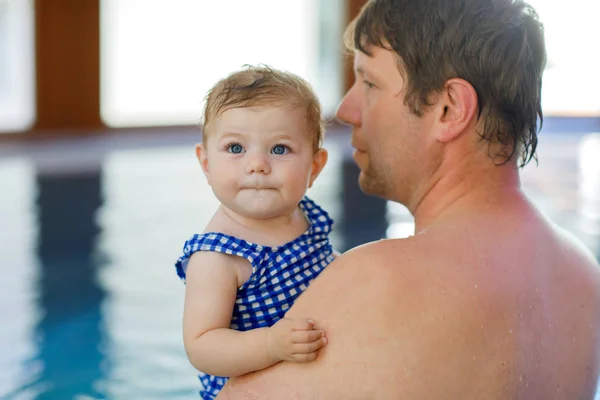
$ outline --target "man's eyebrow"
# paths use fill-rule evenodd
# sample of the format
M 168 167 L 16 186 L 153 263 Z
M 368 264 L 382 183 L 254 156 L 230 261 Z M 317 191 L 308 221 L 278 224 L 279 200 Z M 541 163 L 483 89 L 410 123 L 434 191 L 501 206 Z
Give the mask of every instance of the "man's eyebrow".
M 357 66 L 355 69 L 355 73 L 362 76 L 365 74 L 365 71 L 363 67 L 361 66 Z
M 363 78 L 368 78 L 369 80 L 373 79 L 376 80 L 379 78 L 377 74 L 368 68 L 362 65 L 360 65 L 355 68 L 355 74 L 360 77 Z

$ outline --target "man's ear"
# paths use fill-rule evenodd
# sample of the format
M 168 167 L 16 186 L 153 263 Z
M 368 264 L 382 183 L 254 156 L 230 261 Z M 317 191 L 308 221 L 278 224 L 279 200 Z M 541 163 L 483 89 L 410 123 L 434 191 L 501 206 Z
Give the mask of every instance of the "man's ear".
M 209 175 L 208 158 L 206 149 L 204 145 L 205 144 L 200 143 L 196 145 L 195 150 L 196 156 L 203 171 L 207 179 L 209 179 Z
M 437 122 L 439 125 L 436 135 L 436 139 L 443 143 L 450 142 L 456 138 L 472 123 L 478 108 L 478 100 L 477 95 L 472 85 L 464 79 L 454 78 L 447 81 L 443 89 L 438 98 L 438 103 L 439 117 Z
M 308 187 L 310 188 L 326 164 L 328 159 L 328 153 L 326 149 L 320 148 L 314 155 L 312 165 L 311 174 Z

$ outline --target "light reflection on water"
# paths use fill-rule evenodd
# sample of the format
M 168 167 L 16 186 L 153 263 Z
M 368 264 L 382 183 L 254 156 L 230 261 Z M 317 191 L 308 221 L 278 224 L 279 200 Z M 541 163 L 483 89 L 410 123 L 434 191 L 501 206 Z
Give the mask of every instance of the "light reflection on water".
M 0 397 L 9 399 L 132 398 L 196 398 L 198 384 L 193 369 L 187 362 L 181 339 L 181 322 L 183 287 L 175 275 L 172 265 L 187 237 L 204 226 L 217 206 L 193 155 L 193 147 L 189 146 L 112 149 L 104 153 L 78 157 L 89 161 L 85 168 L 75 165 L 50 168 L 47 160 L 58 163 L 73 157 L 54 152 L 41 160 L 26 153 L 0 158 L 0 187 L 4 188 L 0 203 L 0 311 L 3 328 L 0 332 Z M 598 255 L 600 250 L 600 135 L 570 136 L 542 137 L 540 148 L 540 166 L 530 165 L 523 172 L 523 185 L 534 201 L 555 221 L 579 237 Z M 327 141 L 331 160 L 309 194 L 327 209 L 336 221 L 333 243 L 340 250 L 383 237 L 402 237 L 412 233 L 412 220 L 403 207 L 364 196 L 356 189 L 356 168 L 346 157 L 347 143 L 336 138 Z

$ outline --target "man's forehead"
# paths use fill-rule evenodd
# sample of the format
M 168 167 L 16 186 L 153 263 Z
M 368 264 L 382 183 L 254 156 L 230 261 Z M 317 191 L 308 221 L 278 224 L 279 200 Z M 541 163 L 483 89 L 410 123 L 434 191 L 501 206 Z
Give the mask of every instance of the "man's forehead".
M 362 74 L 363 73 L 369 70 L 369 67 L 372 62 L 373 57 L 368 55 L 364 53 L 359 50 L 355 50 L 354 53 L 354 67 L 355 71 Z
M 388 63 L 391 65 L 397 65 L 395 53 L 391 50 L 390 50 L 376 46 L 371 46 L 366 49 L 370 54 L 370 55 L 358 50 L 354 50 L 354 68 L 356 72 L 365 73 L 370 72 L 374 72 L 383 64 Z

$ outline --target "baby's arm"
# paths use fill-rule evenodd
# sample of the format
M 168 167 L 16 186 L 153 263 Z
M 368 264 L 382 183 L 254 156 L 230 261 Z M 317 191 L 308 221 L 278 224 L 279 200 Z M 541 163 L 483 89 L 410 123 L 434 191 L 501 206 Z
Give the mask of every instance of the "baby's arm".
M 196 252 L 191 258 L 187 268 L 185 301 L 183 323 L 184 345 L 190 362 L 196 369 L 212 375 L 233 377 L 266 368 L 282 360 L 302 362 L 310 361 L 316 358 L 316 351 L 326 343 L 323 332 L 314 328 L 314 324 L 306 320 L 298 320 L 282 319 L 270 328 L 262 328 L 241 332 L 229 328 L 238 288 L 238 276 L 231 256 L 213 252 Z

